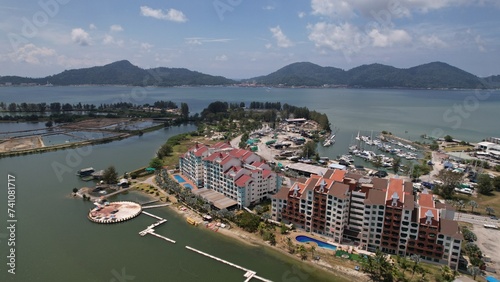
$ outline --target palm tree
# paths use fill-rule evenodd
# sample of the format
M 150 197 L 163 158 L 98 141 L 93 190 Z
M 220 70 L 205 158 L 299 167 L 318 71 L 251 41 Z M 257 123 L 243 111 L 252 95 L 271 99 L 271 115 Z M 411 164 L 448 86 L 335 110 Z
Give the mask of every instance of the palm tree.
M 488 214 L 488 215 L 492 215 L 490 214 L 495 213 L 495 210 L 494 209 L 490 207 L 486 207 L 485 210 Z
M 468 272 L 472 275 L 474 280 L 475 280 L 476 277 L 479 273 L 480 275 L 481 270 L 476 266 L 470 265 L 468 268 Z
M 302 244 L 298 247 L 298 251 L 302 260 L 306 260 L 307 258 L 307 251 L 304 245 Z
M 288 249 L 289 253 L 292 254 L 295 252 L 295 245 L 292 241 L 290 237 L 288 237 L 286 238 L 286 242 Z
M 478 208 L 478 203 L 476 201 L 472 200 L 468 203 L 471 207 L 471 212 L 474 213 L 474 208 Z
M 313 245 L 311 245 L 309 250 L 311 253 L 311 255 L 314 259 L 315 255 L 316 247 Z

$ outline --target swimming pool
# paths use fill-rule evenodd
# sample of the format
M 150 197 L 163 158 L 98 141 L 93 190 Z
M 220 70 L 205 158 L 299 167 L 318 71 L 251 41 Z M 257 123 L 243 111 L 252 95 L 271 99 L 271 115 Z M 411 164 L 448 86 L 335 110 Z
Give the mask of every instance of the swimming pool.
M 307 236 L 301 235 L 300 235 L 295 238 L 296 240 L 297 241 L 303 243 L 309 242 L 313 242 L 317 243 L 319 247 L 331 250 L 336 250 L 337 247 L 334 245 L 327 243 L 323 241 L 312 238 Z
M 177 182 L 180 183 L 186 182 L 182 176 L 175 174 L 177 175 L 173 175 Z
M 188 183 L 182 185 L 184 186 L 184 187 L 192 190 L 193 189 L 192 185 L 191 185 Z

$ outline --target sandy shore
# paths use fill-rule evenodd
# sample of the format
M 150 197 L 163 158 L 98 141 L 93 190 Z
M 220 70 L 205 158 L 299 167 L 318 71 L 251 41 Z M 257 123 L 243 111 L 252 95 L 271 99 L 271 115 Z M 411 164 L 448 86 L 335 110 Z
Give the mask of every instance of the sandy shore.
M 305 261 L 301 260 L 298 254 L 290 254 L 285 246 L 281 235 L 277 235 L 277 244 L 272 246 L 255 233 L 249 233 L 231 223 L 231 228 L 218 228 L 216 232 L 228 237 L 229 237 L 247 245 L 258 247 L 266 247 L 278 252 L 283 255 L 311 266 L 316 267 L 348 280 L 369 281 L 368 275 L 347 267 L 329 263 L 323 260 L 316 261 L 306 260 Z M 191 218 L 200 223 L 198 228 L 206 228 L 201 215 L 182 204 L 177 202 L 177 200 L 174 196 L 167 193 L 163 189 L 158 189 L 160 192 L 160 196 L 155 196 L 150 194 L 144 193 L 153 199 L 168 196 L 172 205 L 167 207 L 183 218 Z M 154 176 L 138 182 L 154 186 L 158 188 L 154 180 Z M 320 256 L 330 256 L 333 254 L 320 248 L 316 248 L 317 252 Z M 298 235 L 306 235 L 311 236 L 311 234 L 299 231 L 295 231 L 287 235 L 294 238 Z

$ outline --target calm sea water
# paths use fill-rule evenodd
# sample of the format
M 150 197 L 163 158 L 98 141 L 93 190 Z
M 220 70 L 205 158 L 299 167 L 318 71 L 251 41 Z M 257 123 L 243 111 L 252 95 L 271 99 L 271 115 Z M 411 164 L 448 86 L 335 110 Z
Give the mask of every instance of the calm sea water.
M 89 184 L 78 179 L 75 174 L 78 169 L 91 166 L 100 170 L 112 164 L 122 173 L 147 164 L 159 146 L 173 135 L 194 130 L 194 125 L 169 128 L 106 144 L 39 154 L 0 159 L 0 182 L 2 186 L 0 198 L 0 254 L 0 281 L 244 281 L 243 272 L 184 249 L 188 245 L 256 271 L 260 276 L 277 281 L 339 281 L 335 277 L 324 272 L 312 269 L 266 248 L 248 246 L 204 228 L 194 228 L 165 207 L 149 211 L 169 220 L 157 229 L 157 233 L 176 240 L 177 244 L 171 244 L 153 236 L 140 237 L 137 233 L 156 220 L 143 215 L 131 221 L 114 225 L 98 225 L 89 221 L 85 216 L 93 204 L 77 199 L 69 198 L 72 188 Z M 7 242 L 7 174 L 16 176 L 16 245 L 16 275 L 10 275 L 6 271 L 8 249 Z M 112 199 L 145 201 L 144 195 L 137 193 L 131 193 Z
M 0 254 L 0 281 L 123 281 L 122 274 L 137 281 L 243 281 L 242 272 L 187 251 L 184 246 L 189 245 L 256 271 L 259 275 L 275 281 L 336 281 L 321 271 L 313 270 L 265 248 L 249 247 L 212 232 L 190 226 L 167 209 L 157 209 L 152 212 L 168 219 L 166 224 L 157 229 L 158 233 L 178 241 L 175 245 L 151 236 L 139 237 L 138 232 L 155 221 L 143 215 L 129 222 L 107 226 L 93 224 L 86 219 L 86 213 L 91 207 L 90 203 L 68 198 L 72 188 L 86 185 L 74 175 L 79 168 L 91 166 L 98 169 L 113 165 L 122 173 L 147 164 L 159 146 L 175 134 L 195 130 L 194 126 L 181 126 L 158 131 L 102 145 L 17 157 L 0 159 L 0 182 L 3 187 L 0 198 Z M 499 120 L 500 92 L 399 90 L 316 89 L 220 88 L 144 88 L 122 87 L 1 87 L 0 101 L 7 103 L 16 102 L 109 103 L 123 101 L 140 104 L 163 100 L 188 103 L 192 113 L 199 112 L 211 102 L 219 100 L 228 102 L 275 101 L 306 107 L 328 114 L 332 126 L 339 129 L 335 146 L 320 149 L 321 155 L 333 157 L 346 151 L 349 143 L 359 130 L 363 135 L 386 130 L 403 137 L 412 138 L 438 131 L 464 140 L 477 141 L 490 136 L 500 136 Z M 17 274 L 13 276 L 6 273 L 6 256 L 8 249 L 6 238 L 7 178 L 8 173 L 16 176 L 16 240 Z M 44 127 L 38 124 L 0 124 L 0 132 Z M 143 196 L 131 193 L 116 199 L 142 200 Z
M 358 131 L 369 136 L 372 131 L 376 134 L 383 130 L 389 131 L 396 135 L 417 141 L 422 134 L 440 137 L 448 134 L 456 138 L 472 142 L 477 142 L 492 136 L 500 136 L 500 127 L 497 121 L 500 120 L 500 91 L 486 90 L 405 90 L 383 89 L 299 89 L 265 88 L 211 87 L 189 87 L 167 88 L 111 86 L 79 86 L 77 87 L 0 87 L 0 101 L 7 103 L 34 102 L 89 103 L 98 105 L 102 103 L 128 102 L 136 104 L 152 103 L 159 100 L 170 100 L 179 104 L 183 102 L 187 103 L 191 113 L 198 113 L 210 103 L 216 101 L 245 102 L 247 106 L 253 101 L 290 103 L 290 105 L 301 106 L 327 114 L 332 126 L 339 129 L 336 146 L 320 150 L 322 154 L 332 157 L 344 153 L 351 141 Z

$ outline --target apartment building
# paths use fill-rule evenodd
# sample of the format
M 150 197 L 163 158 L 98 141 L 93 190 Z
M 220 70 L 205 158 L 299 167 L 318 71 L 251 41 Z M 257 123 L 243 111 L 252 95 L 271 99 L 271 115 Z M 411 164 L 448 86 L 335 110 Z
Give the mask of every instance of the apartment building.
M 274 220 L 290 223 L 301 229 L 330 237 L 336 242 L 352 242 L 364 250 L 374 251 L 378 248 L 384 252 L 403 256 L 418 255 L 425 261 L 446 264 L 457 270 L 461 243 L 463 239 L 457 224 L 453 219 L 454 211 L 444 204 L 435 202 L 432 194 L 426 193 L 414 194 L 412 183 L 397 178 L 387 179 L 374 178 L 370 179 L 361 175 L 338 170 L 329 170 L 323 175 L 312 175 L 307 179 L 282 189 L 272 197 L 272 216 Z
M 210 147 L 198 144 L 186 152 L 180 159 L 180 169 L 182 173 L 188 177 L 200 187 L 210 189 L 218 192 L 231 199 L 235 200 L 240 208 L 245 207 L 259 202 L 267 198 L 276 193 L 277 188 L 281 186 L 281 179 L 259 156 L 252 152 L 247 150 L 232 148 L 229 144 L 220 142 Z

